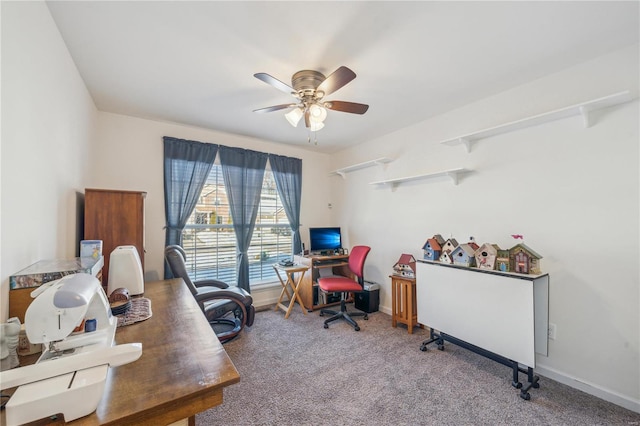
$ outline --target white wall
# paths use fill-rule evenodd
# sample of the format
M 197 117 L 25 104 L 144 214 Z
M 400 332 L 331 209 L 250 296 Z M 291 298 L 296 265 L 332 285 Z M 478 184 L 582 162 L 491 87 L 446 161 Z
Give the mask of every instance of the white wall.
M 4 321 L 8 315 L 8 276 L 39 260 L 75 256 L 77 251 L 78 227 L 76 193 L 82 190 L 89 163 L 91 145 L 97 111 L 54 23 L 45 4 L 40 2 L 1 2 L 2 50 L 1 102 L 2 106 L 1 184 L 0 295 L 1 299 L 0 320 Z
M 594 125 L 585 129 L 579 116 L 565 119 L 498 136 L 474 144 L 469 155 L 462 146 L 450 147 L 439 144 L 441 140 L 626 90 L 638 96 L 638 45 L 541 79 L 339 153 L 332 157 L 332 169 L 384 156 L 396 159 L 392 163 L 351 173 L 346 180 L 334 178 L 332 188 L 334 221 L 348 230 L 348 245 L 364 243 L 373 247 L 365 270 L 367 279 L 383 284 L 381 295 L 382 309 L 390 310 L 390 271 L 402 252 L 422 258 L 422 244 L 436 232 L 464 243 L 472 235 L 478 243 L 491 242 L 508 249 L 516 244 L 510 234 L 523 234 L 525 243 L 544 256 L 541 267 L 550 274 L 550 322 L 557 325 L 557 339 L 549 342 L 549 356 L 537 358 L 537 371 L 640 412 L 639 293 L 639 115 L 638 100 L 594 113 Z M 417 181 L 400 185 L 395 192 L 367 184 L 374 181 L 438 171 L 461 167 L 473 170 L 455 187 L 448 178 Z
M 328 201 L 330 188 L 327 173 L 329 161 L 328 155 L 245 137 L 180 125 L 100 112 L 97 127 L 98 140 L 96 156 L 99 160 L 95 165 L 87 187 L 124 190 L 139 190 L 147 192 L 145 218 L 146 245 L 145 264 L 145 275 L 147 280 L 161 279 L 163 275 L 163 253 L 165 237 L 164 189 L 163 184 L 163 136 L 167 136 L 231 146 L 237 146 L 258 151 L 294 157 L 302 159 L 303 180 L 301 215 L 301 235 L 304 242 L 308 243 L 308 227 L 326 224 L 329 219 Z

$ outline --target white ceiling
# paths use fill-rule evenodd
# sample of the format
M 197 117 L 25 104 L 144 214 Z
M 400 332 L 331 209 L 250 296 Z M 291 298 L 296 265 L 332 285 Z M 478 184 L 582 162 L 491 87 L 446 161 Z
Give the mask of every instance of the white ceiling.
M 99 110 L 164 121 L 170 121 L 329 152 L 375 138 L 471 102 L 637 42 L 639 38 L 639 2 L 395 2 L 314 2 L 118 1 L 50 1 L 48 7 Z M 318 145 L 309 144 L 304 121 L 295 129 L 284 119 L 284 110 L 259 115 L 252 110 L 296 100 L 252 76 L 262 71 L 290 85 L 291 74 L 302 69 L 314 69 L 328 75 L 343 64 L 357 73 L 356 79 L 326 98 L 369 104 L 368 113 L 361 115 L 330 111 L 325 128 L 317 133 Z

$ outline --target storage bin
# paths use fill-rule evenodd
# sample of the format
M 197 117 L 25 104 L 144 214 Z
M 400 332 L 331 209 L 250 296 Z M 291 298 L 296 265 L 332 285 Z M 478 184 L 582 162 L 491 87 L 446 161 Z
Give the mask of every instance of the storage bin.
M 355 300 L 354 304 L 356 308 L 367 313 L 375 312 L 379 310 L 379 284 L 365 284 L 364 291 L 360 293 L 356 293 L 354 296 Z

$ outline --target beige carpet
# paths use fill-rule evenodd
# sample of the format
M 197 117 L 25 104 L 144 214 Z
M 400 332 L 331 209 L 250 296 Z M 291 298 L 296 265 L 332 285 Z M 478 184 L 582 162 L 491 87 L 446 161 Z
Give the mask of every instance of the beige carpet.
M 427 338 L 427 331 L 416 329 L 413 335 L 408 335 L 405 326 L 391 327 L 390 316 L 379 312 L 369 315 L 369 321 L 359 320 L 361 331 L 357 332 L 341 320 L 324 329 L 318 312 L 304 314 L 296 309 L 286 321 L 283 313 L 269 310 L 257 313 L 254 325 L 224 347 L 241 375 L 241 382 L 224 389 L 224 404 L 197 415 L 195 425 L 533 425 L 640 425 L 640 415 L 546 378 L 540 377 L 540 389 L 531 389 L 531 401 L 524 401 L 510 384 L 512 372 L 509 368 L 449 343 L 440 352 L 433 346 L 426 352 L 420 352 L 420 343 Z

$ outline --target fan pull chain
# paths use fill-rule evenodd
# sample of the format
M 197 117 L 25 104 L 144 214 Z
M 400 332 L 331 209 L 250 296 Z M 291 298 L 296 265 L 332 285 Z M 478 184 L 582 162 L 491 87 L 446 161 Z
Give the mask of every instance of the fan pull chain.
M 308 143 L 311 143 L 311 134 L 312 132 L 309 128 L 308 135 Z M 314 144 L 317 145 L 317 132 L 313 132 L 314 136 Z

